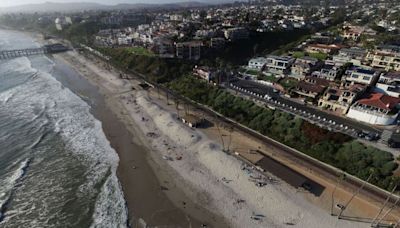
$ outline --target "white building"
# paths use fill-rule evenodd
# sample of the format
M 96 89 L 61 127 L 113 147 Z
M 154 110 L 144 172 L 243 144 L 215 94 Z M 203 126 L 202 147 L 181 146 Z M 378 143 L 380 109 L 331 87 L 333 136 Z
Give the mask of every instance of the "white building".
M 375 125 L 389 125 L 394 124 L 398 116 L 398 107 L 400 100 L 400 98 L 393 97 L 379 93 L 374 93 L 369 95 L 369 97 L 361 99 L 355 102 L 351 107 L 347 115 L 347 117 L 363 122 Z
M 282 56 L 269 55 L 267 58 L 266 68 L 268 72 L 278 74 L 284 75 L 282 74 L 287 74 L 290 70 L 291 65 L 294 63 L 295 59 L 291 57 L 286 56 Z
M 340 70 L 340 68 L 335 65 L 329 64 L 324 64 L 320 69 L 311 73 L 312 76 L 324 79 L 331 81 L 333 81 L 338 77 Z
M 371 69 L 367 69 L 356 67 L 346 71 L 346 75 L 344 76 L 344 80 L 347 81 L 361 84 L 368 85 L 374 85 L 377 81 L 379 76 L 379 72 Z
M 248 39 L 249 37 L 249 33 L 247 29 L 242 27 L 238 27 L 236 28 L 231 28 L 227 29 L 224 31 L 224 35 L 227 40 L 234 41 L 244 39 Z
M 400 72 L 389 72 L 381 75 L 374 89 L 375 92 L 383 93 L 394 97 L 400 97 Z
M 259 58 L 254 58 L 249 60 L 248 64 L 248 68 L 259 70 L 262 70 L 264 66 L 265 66 L 267 62 L 267 58 L 261 57 L 257 57 Z
M 71 17 L 60 17 L 55 19 L 55 23 L 56 29 L 60 31 L 64 29 L 66 27 L 72 24 L 72 20 Z

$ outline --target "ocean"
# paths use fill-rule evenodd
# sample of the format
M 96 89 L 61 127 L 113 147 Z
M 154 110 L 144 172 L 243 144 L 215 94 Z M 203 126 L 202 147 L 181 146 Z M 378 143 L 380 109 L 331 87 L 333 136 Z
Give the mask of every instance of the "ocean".
M 91 113 L 91 105 L 85 98 L 74 93 L 57 80 L 57 77 L 69 77 L 55 70 L 57 64 L 46 56 L 31 56 L 0 61 L 0 227 L 127 227 L 127 210 L 122 190 L 116 174 L 119 159 L 103 132 L 101 124 Z M 18 32 L 0 30 L 0 50 L 28 48 L 40 46 L 30 37 Z

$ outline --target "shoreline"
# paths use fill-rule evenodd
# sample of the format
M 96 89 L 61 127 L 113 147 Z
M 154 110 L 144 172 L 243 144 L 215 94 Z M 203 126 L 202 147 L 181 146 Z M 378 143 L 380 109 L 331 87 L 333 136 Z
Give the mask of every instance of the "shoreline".
M 196 196 L 192 195 L 203 191 L 201 202 L 193 205 L 196 209 L 196 205 L 204 203 L 204 207 L 218 213 L 218 206 L 213 204 L 212 195 L 209 194 L 210 190 L 204 190 L 204 186 L 195 186 L 185 173 L 189 169 L 182 169 L 186 167 L 180 167 L 175 164 L 177 162 L 168 162 L 162 159 L 163 154 L 169 155 L 177 152 L 172 149 L 170 152 L 169 146 L 176 145 L 180 145 L 175 136 L 161 126 L 171 124 L 182 126 L 184 125 L 175 121 L 176 117 L 174 114 L 173 107 L 169 107 L 153 95 L 153 101 L 151 96 L 138 87 L 137 80 L 128 81 L 119 79 L 118 74 L 114 74 L 105 69 L 97 62 L 91 58 L 87 58 L 75 52 L 76 60 L 72 54 L 69 60 L 67 54 L 55 55 L 55 58 L 72 68 L 79 73 L 82 80 L 86 81 L 95 87 L 100 88 L 104 97 L 104 106 L 107 110 L 100 111 L 98 115 L 106 115 L 105 119 L 97 118 L 102 122 L 104 131 L 113 147 L 116 151 L 125 150 L 120 148 L 126 146 L 128 151 L 132 143 L 140 145 L 145 153 L 144 159 L 149 165 L 150 169 L 157 178 L 156 188 L 164 188 L 163 182 L 169 177 L 173 183 L 166 183 L 168 190 L 156 191 L 168 196 L 168 199 L 173 199 L 175 208 L 174 210 L 189 211 L 186 205 L 181 205 L 179 201 L 183 196 L 181 194 L 189 193 L 184 197 L 196 200 Z M 133 178 L 126 173 L 132 174 L 141 169 L 139 165 L 136 170 L 132 165 L 136 167 L 136 161 L 129 163 L 130 158 L 124 159 L 120 156 L 120 164 L 123 159 L 127 169 L 121 170 L 118 166 L 118 177 L 121 183 L 120 175 L 124 175 L 128 178 L 125 182 Z M 327 228 L 334 225 L 327 215 L 315 213 L 311 219 L 314 221 L 323 220 L 329 220 Z M 168 147 L 147 135 L 153 128 L 155 132 L 162 135 L 157 139 L 167 141 Z M 277 189 L 283 192 L 289 201 L 301 194 L 296 192 L 286 191 L 286 189 Z M 292 220 L 288 220 L 279 218 L 278 220 L 296 223 L 300 221 L 301 228 L 301 220 L 310 218 L 301 213 L 301 214 Z M 211 173 L 212 180 L 208 182 L 220 186 L 218 175 L 220 170 L 213 170 L 217 173 Z M 340 223 L 343 227 L 361 227 L 359 223 L 343 223 L 343 219 Z M 208 171 L 212 170 L 208 164 L 214 161 L 208 160 L 204 163 L 200 163 L 206 167 L 197 167 Z M 101 76 L 92 71 L 91 65 L 109 76 Z M 231 221 L 231 223 L 236 223 L 237 217 L 231 218 L 226 216 L 217 216 L 221 221 L 225 220 L 219 217 L 224 217 Z M 274 221 L 266 221 L 269 227 L 280 227 L 273 218 Z M 196 155 L 190 158 L 189 162 L 198 162 L 200 157 Z M 299 205 L 300 209 L 308 209 L 308 205 L 301 201 Z M 117 142 L 121 135 L 125 135 L 120 132 L 128 132 L 125 139 L 121 139 L 122 142 Z M 272 197 L 276 194 L 271 192 L 264 192 L 265 197 Z M 254 197 L 246 192 L 238 195 L 248 198 Z M 218 158 L 231 162 L 229 156 L 225 155 Z M 182 188 L 176 186 L 185 183 L 185 192 L 179 190 Z M 185 131 L 188 130 L 184 127 L 185 130 L 181 130 L 178 134 L 187 133 L 191 134 L 191 131 Z M 186 152 L 188 145 L 183 145 L 179 149 Z M 129 191 L 124 189 L 124 195 L 135 195 Z M 193 130 L 194 134 L 207 139 L 203 134 L 197 134 L 197 130 Z M 251 208 L 260 208 L 259 205 L 251 205 Z M 143 121 L 143 116 L 150 119 L 150 121 Z M 214 137 L 213 143 L 218 144 L 218 140 Z M 312 218 L 317 215 L 322 217 L 319 219 Z M 313 225 L 307 227 L 317 227 L 318 222 Z M 193 181 L 196 181 L 199 177 L 195 176 Z M 230 190 L 234 189 L 230 187 L 223 190 Z M 264 212 L 267 209 L 263 206 L 261 206 Z M 137 186 L 137 182 L 129 184 Z M 161 122 L 159 116 L 164 116 Z M 241 186 L 235 186 L 235 191 Z M 279 207 L 281 203 L 273 205 Z M 132 82 L 135 89 L 132 91 Z M 158 112 L 153 112 L 155 108 Z M 110 114 L 110 110 L 115 113 Z M 129 155 L 132 153 L 125 153 L 124 154 Z M 284 184 L 282 188 L 287 188 Z M 184 221 L 186 217 L 180 219 Z M 256 226 L 262 224 L 252 224 Z M 114 125 L 114 123 L 118 122 L 115 127 Z M 237 162 L 232 164 L 236 166 Z M 288 194 L 294 194 L 290 197 Z M 316 199 L 312 197 L 311 201 Z M 215 226 L 219 228 L 224 226 Z M 148 141 L 152 142 L 147 145 Z M 193 221 L 198 222 L 195 218 Z M 93 100 L 89 98 L 89 102 Z M 203 221 L 200 217 L 199 221 Z M 249 192 L 254 191 L 254 188 Z M 271 193 L 271 196 L 266 195 Z M 175 196 L 179 199 L 174 199 Z M 236 224 L 236 227 L 241 227 Z M 319 223 L 322 225 L 326 223 Z
M 141 132 L 140 136 L 142 141 L 149 142 L 151 163 L 159 165 L 155 172 L 157 176 L 161 174 L 168 174 L 173 177 L 172 180 L 188 197 L 194 201 L 194 210 L 199 208 L 195 205 L 200 205 L 213 213 L 223 221 L 228 221 L 230 227 L 283 227 L 290 223 L 301 227 L 334 227 L 337 222 L 336 218 L 332 217 L 325 211 L 306 200 L 307 196 L 284 183 L 261 188 L 257 187 L 241 169 L 242 163 L 236 159 L 223 153 L 217 139 L 211 140 L 203 132 L 189 128 L 177 120 L 176 116 L 170 109 L 175 108 L 164 104 L 154 96 L 140 88 L 138 80 L 127 81 L 120 79 L 118 75 L 102 68 L 101 64 L 95 59 L 84 57 L 77 53 L 65 53 L 55 57 L 65 61 L 75 68 L 85 67 L 82 75 L 99 87 L 107 88 L 111 91 L 116 88 L 125 88 L 124 90 L 106 94 L 106 101 L 114 110 L 118 110 L 118 117 L 124 120 L 126 125 L 129 129 Z M 179 205 L 179 200 L 174 199 L 174 195 L 169 190 L 165 192 L 174 203 L 183 210 L 188 211 L 187 205 Z M 341 220 L 341 227 L 363 227 L 362 224 Z M 255 212 L 265 216 L 260 220 L 251 219 Z M 95 67 L 103 72 L 97 72 L 96 76 L 89 72 L 91 67 Z M 163 157 L 171 158 L 171 161 L 165 161 Z M 215 227 L 225 227 L 229 225 L 215 225 Z M 217 222 L 212 215 L 211 222 Z
M 100 89 L 99 92 L 103 98 L 103 103 L 98 105 L 93 112 L 96 118 L 102 122 L 103 129 L 110 143 L 119 155 L 120 159 L 119 165 L 117 171 L 117 175 L 122 187 L 128 208 L 129 219 L 132 227 L 140 227 L 139 224 L 147 223 L 147 225 L 156 226 L 191 227 L 189 226 L 199 227 L 203 224 L 207 224 L 210 227 L 227 227 L 226 223 L 223 218 L 212 214 L 195 203 L 182 191 L 177 182 L 181 181 L 177 176 L 160 157 L 151 156 L 151 148 L 146 145 L 146 137 L 134 121 L 129 121 L 123 113 L 124 107 L 111 91 L 97 83 L 93 83 L 91 79 L 85 76 L 85 72 L 79 72 L 79 69 L 64 58 L 56 55 L 55 59 L 68 66 L 78 73 L 82 80 L 86 81 L 93 86 Z M 154 199 L 143 200 L 149 196 Z M 143 187 L 142 182 L 148 182 Z M 89 100 L 92 100 L 89 94 Z

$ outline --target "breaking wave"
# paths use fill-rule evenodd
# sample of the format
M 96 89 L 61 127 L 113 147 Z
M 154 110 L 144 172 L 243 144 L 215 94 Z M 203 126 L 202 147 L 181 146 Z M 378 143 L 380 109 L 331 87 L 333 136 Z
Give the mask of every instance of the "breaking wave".
M 103 132 L 101 122 L 94 118 L 90 111 L 90 106 L 68 89 L 64 88 L 51 74 L 51 66 L 55 65 L 48 58 L 31 60 L 25 57 L 0 62 L 0 127 L 6 131 L 0 132 L 0 139 L 6 143 L 0 144 L 0 168 L 6 171 L 0 171 L 0 226 L 13 227 L 52 227 L 56 226 L 71 227 L 127 227 L 127 210 L 121 187 L 116 175 L 119 159 Z

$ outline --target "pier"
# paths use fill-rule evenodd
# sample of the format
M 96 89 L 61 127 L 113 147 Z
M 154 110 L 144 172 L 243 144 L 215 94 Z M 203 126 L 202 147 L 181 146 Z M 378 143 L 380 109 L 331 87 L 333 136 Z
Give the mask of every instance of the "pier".
M 38 48 L 21 49 L 15 50 L 0 50 L 0 60 L 10 59 L 15 58 L 26 56 L 49 54 L 50 54 L 68 51 L 70 49 L 69 48 L 61 44 L 53 44 L 49 45 L 46 45 L 42 47 Z

